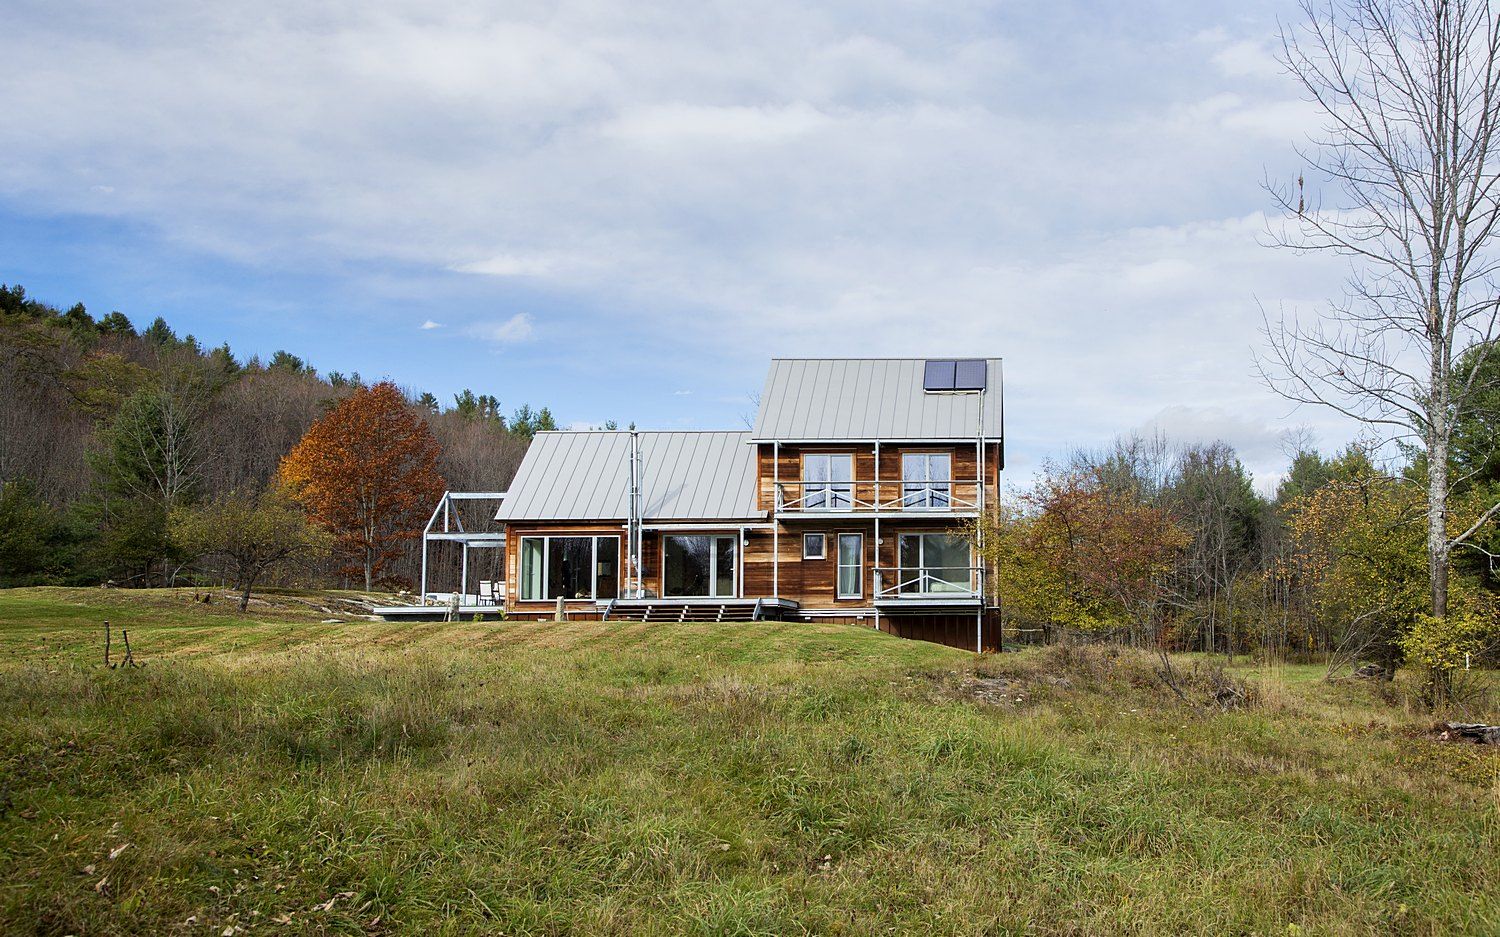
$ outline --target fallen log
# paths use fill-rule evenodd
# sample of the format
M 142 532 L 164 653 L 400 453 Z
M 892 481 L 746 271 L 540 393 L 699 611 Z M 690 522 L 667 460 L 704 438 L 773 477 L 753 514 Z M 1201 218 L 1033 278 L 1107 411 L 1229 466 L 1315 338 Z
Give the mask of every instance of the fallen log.
M 1442 725 L 1443 730 L 1438 737 L 1440 741 L 1466 741 L 1477 744 L 1500 745 L 1500 726 L 1475 723 L 1446 722 Z

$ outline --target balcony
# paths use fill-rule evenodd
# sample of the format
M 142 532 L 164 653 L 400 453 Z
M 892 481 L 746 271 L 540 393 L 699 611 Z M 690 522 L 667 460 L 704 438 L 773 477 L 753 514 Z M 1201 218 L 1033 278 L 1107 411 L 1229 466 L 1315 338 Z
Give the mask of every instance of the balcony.
M 993 497 L 993 485 L 983 485 L 977 478 L 939 482 L 865 481 L 783 481 L 775 483 L 775 515 L 780 518 L 907 516 L 978 517 L 981 499 L 989 504 Z
M 874 570 L 874 602 L 877 608 L 887 609 L 906 608 L 976 608 L 981 602 L 983 591 L 983 566 L 912 566 L 886 567 L 876 566 Z

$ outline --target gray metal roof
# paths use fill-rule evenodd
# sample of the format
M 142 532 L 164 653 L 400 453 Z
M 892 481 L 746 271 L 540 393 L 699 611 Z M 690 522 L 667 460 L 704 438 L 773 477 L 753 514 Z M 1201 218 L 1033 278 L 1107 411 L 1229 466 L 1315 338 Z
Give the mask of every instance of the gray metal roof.
M 628 511 L 630 433 L 626 431 L 540 432 L 532 441 L 495 519 L 502 521 L 549 520 L 626 520 Z M 764 512 L 755 510 L 756 450 L 746 432 L 640 431 L 643 479 L 643 517 L 646 521 L 673 519 L 740 519 L 764 517 Z
M 970 439 L 979 431 L 979 393 L 927 393 L 923 388 L 925 359 L 773 359 L 764 387 L 752 437 L 755 441 L 788 440 L 873 440 Z M 984 394 L 984 435 L 998 440 L 1003 435 L 1001 361 L 992 357 L 988 362 L 988 384 Z

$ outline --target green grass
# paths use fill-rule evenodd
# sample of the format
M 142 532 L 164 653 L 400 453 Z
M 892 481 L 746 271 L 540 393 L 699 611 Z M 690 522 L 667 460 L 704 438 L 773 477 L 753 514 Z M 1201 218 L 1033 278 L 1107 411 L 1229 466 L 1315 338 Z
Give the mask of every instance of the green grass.
M 1500 919 L 1500 757 L 1425 737 L 1432 717 L 1380 702 L 1365 683 L 1330 684 L 1278 667 L 1252 688 L 1260 702 L 1235 713 L 1184 705 L 1155 682 L 1147 659 L 1045 650 L 985 658 L 845 626 L 806 624 L 475 623 L 443 624 L 322 623 L 323 614 L 288 609 L 246 617 L 169 593 L 42 589 L 0 592 L 0 933 L 146 933 L 804 933 L 1495 933 Z M 102 620 L 125 626 L 144 669 L 109 671 L 101 665 Z M 1179 662 L 1196 699 L 1209 677 L 1201 662 Z

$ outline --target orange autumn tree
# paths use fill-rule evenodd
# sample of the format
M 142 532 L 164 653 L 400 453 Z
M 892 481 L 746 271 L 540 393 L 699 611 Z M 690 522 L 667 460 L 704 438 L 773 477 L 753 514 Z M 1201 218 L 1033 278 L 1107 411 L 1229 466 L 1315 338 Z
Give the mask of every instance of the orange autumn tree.
M 384 578 L 386 565 L 400 554 L 401 542 L 418 537 L 427 513 L 446 487 L 436 467 L 440 449 L 424 419 L 419 418 L 393 383 L 385 382 L 358 389 L 317 422 L 282 461 L 279 475 L 312 518 L 334 535 L 338 552 L 351 562 L 340 571 L 357 576 L 362 570 L 367 591 Z

